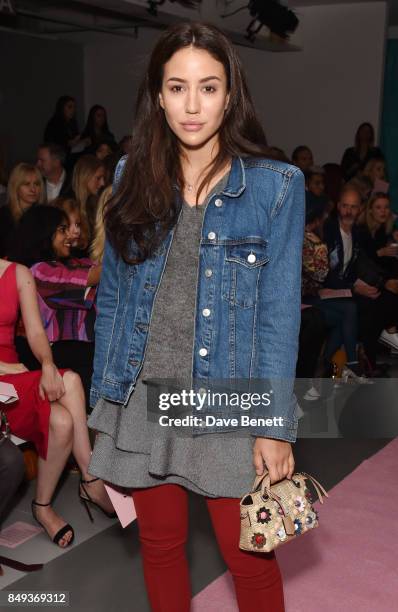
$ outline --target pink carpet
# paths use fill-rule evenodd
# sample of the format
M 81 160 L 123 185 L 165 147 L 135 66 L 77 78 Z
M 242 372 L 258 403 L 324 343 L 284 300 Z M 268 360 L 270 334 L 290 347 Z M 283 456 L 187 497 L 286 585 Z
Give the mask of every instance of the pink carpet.
M 286 612 L 391 612 L 398 607 L 398 437 L 379 452 L 364 462 L 329 492 L 330 496 L 323 505 L 316 503 L 320 516 L 320 527 L 279 549 L 277 553 L 284 580 Z M 238 612 L 229 573 L 225 573 L 207 587 L 194 598 L 193 612 Z

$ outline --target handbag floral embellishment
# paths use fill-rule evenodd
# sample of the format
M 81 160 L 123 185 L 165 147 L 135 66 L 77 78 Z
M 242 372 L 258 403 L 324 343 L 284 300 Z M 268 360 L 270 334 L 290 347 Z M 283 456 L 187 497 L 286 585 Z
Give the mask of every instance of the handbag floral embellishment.
M 307 516 L 306 517 L 305 522 L 308 527 L 311 528 L 315 527 L 318 520 L 317 512 L 316 511 L 314 512 L 309 512 Z
M 307 501 L 311 504 L 313 503 L 312 495 L 311 494 L 309 490 L 309 489 L 306 488 L 304 492 L 305 497 Z
M 252 537 L 251 541 L 253 546 L 258 549 L 262 549 L 265 546 L 266 542 L 266 538 L 263 534 L 259 533 L 255 533 Z
M 319 526 L 318 513 L 313 507 L 313 501 L 311 493 L 307 485 L 307 481 L 311 483 L 317 494 L 319 501 L 323 504 L 323 496 L 328 497 L 327 493 L 320 483 L 307 473 L 302 472 L 294 474 L 291 480 L 285 479 L 271 485 L 269 475 L 267 471 L 262 475 L 256 477 L 251 491 L 242 497 L 240 503 L 240 515 L 241 525 L 239 547 L 243 550 L 255 552 L 270 552 L 280 545 L 290 541 L 307 532 Z M 265 500 L 267 505 L 263 505 Z
M 303 498 L 299 496 L 297 497 L 296 497 L 294 501 L 294 505 L 298 510 L 299 512 L 303 512 L 305 508 L 306 504 Z
M 262 524 L 267 523 L 271 521 L 271 513 L 269 509 L 265 507 L 261 507 L 257 512 L 257 522 L 262 523 Z
M 277 536 L 281 541 L 285 541 L 287 537 L 287 535 L 285 530 L 282 526 L 277 532 Z

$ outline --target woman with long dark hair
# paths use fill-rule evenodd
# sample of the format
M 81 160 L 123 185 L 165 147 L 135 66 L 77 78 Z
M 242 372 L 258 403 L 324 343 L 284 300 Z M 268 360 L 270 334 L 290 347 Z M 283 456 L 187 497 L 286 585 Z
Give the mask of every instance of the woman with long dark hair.
M 54 360 L 59 368 L 70 368 L 79 373 L 88 400 L 93 364 L 94 346 L 94 325 L 96 316 L 95 301 L 97 287 L 102 269 L 87 258 L 76 258 L 71 256 L 73 238 L 67 213 L 57 207 L 42 205 L 30 210 L 22 218 L 16 235 L 15 246 L 10 258 L 29 267 L 35 279 L 41 316 L 48 339 L 51 343 Z M 22 336 L 18 336 L 17 346 L 22 359 L 30 369 L 36 369 L 37 365 L 33 359 Z
M 98 145 L 106 143 L 112 146 L 116 144 L 114 136 L 109 128 L 106 109 L 102 106 L 97 104 L 92 106 L 89 112 L 86 124 L 81 137 L 88 139 L 90 143 L 86 150 L 87 153 L 94 153 Z
M 300 280 L 304 211 L 304 181 L 299 168 L 266 158 L 265 138 L 254 109 L 239 59 L 230 41 L 215 27 L 198 23 L 181 23 L 165 31 L 153 51 L 137 99 L 135 128 L 130 153 L 117 167 L 114 195 L 105 211 L 107 237 L 98 300 L 95 359 L 91 398 L 94 409 L 88 424 L 99 432 L 89 469 L 111 482 L 131 489 L 136 510 L 146 583 L 152 609 L 156 612 L 189 612 L 191 595 L 188 567 L 185 554 L 188 514 L 188 489 L 205 497 L 222 554 L 232 574 L 240 611 L 265 610 L 280 612 L 284 609 L 281 575 L 274 554 L 253 555 L 239 550 L 240 511 L 239 498 L 251 487 L 255 473 L 262 474 L 266 464 L 272 482 L 293 475 L 294 463 L 291 444 L 296 439 L 297 418 L 293 388 L 300 321 Z M 196 402 L 217 379 L 222 387 L 272 377 L 275 396 L 269 414 L 281 417 L 282 426 L 269 426 L 253 419 L 250 430 L 240 431 L 195 421 L 183 433 L 163 425 L 164 407 L 158 413 L 158 390 L 176 388 L 181 394 L 190 389 L 192 415 L 214 416 L 213 405 L 198 413 Z M 241 414 L 240 406 L 226 410 L 228 416 Z
M 55 143 L 62 146 L 67 152 L 80 141 L 80 136 L 76 116 L 76 102 L 74 98 L 66 95 L 60 97 L 57 101 L 54 113 L 47 124 L 44 133 L 44 142 Z
M 375 135 L 373 126 L 369 122 L 360 123 L 355 135 L 355 145 L 346 149 L 342 158 L 341 165 L 344 177 L 347 181 L 351 179 L 357 174 L 360 169 L 364 167 L 369 160 L 374 157 L 383 158 L 383 154 L 379 148 L 375 146 Z

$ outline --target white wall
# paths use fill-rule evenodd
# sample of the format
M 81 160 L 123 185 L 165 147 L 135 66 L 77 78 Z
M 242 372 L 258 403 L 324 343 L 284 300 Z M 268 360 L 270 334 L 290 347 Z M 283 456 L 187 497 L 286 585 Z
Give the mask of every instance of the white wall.
M 300 19 L 300 27 L 293 41 L 303 47 L 301 52 L 293 53 L 263 54 L 260 58 L 257 52 L 245 48 L 240 51 L 247 69 L 252 92 L 270 143 L 280 145 L 289 155 L 297 144 L 308 144 L 313 150 L 317 162 L 340 161 L 342 153 L 346 147 L 352 145 L 356 127 L 363 121 L 370 121 L 375 127 L 377 132 L 381 113 L 384 66 L 384 49 L 386 30 L 386 4 L 382 2 L 371 3 L 328 5 L 296 9 Z
M 131 133 L 133 122 L 134 106 L 141 76 L 144 72 L 147 61 L 152 48 L 159 35 L 159 31 L 142 29 L 137 40 L 133 38 L 119 38 L 104 35 L 100 36 L 100 42 L 85 45 L 85 93 L 86 115 L 93 104 L 101 104 L 107 109 L 110 128 L 118 141 L 125 134 Z
M 269 143 L 284 148 L 289 156 L 296 145 L 306 143 L 313 149 L 317 162 L 339 161 L 345 148 L 351 145 L 357 125 L 363 121 L 373 122 L 377 132 L 381 110 L 385 36 L 386 32 L 386 4 L 382 2 L 365 2 L 361 3 L 316 6 L 297 9 L 301 25 L 291 41 L 302 46 L 303 51 L 295 53 L 271 53 L 239 47 L 238 52 L 242 58 L 258 113 L 266 131 Z M 149 53 L 159 33 L 151 30 L 140 30 L 138 40 L 101 36 L 94 42 L 85 44 L 85 88 L 86 110 L 94 103 L 102 104 L 108 108 L 111 128 L 119 138 L 130 130 L 137 87 Z
M 83 89 L 83 48 L 69 42 L 4 30 L 0 30 L 0 138 L 6 151 L 7 162 L 10 166 L 19 161 L 31 162 L 36 159 L 37 146 L 43 139 L 43 134 L 46 123 L 54 112 L 55 104 L 58 97 L 65 94 L 75 96 L 78 103 L 80 126 L 82 125 Z

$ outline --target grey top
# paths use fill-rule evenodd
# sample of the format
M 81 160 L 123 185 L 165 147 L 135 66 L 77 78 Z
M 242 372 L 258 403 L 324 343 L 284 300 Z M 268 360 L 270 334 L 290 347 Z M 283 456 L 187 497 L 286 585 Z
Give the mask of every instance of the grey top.
M 252 463 L 252 447 L 254 440 L 250 435 L 237 437 L 234 433 L 207 434 L 196 437 L 182 436 L 171 427 L 161 427 L 158 423 L 147 421 L 147 386 L 143 381 L 152 378 L 169 378 L 189 382 L 191 374 L 200 237 L 204 211 L 211 198 L 224 189 L 228 180 L 228 172 L 211 191 L 202 205 L 195 207 L 184 202 L 170 249 L 163 276 L 154 303 L 145 358 L 135 389 L 126 408 L 102 399 L 97 403 L 89 419 L 89 426 L 99 431 L 89 469 L 90 473 L 118 485 L 126 487 L 146 487 L 167 483 L 176 483 L 201 494 L 211 497 L 240 497 L 250 489 L 255 475 Z

